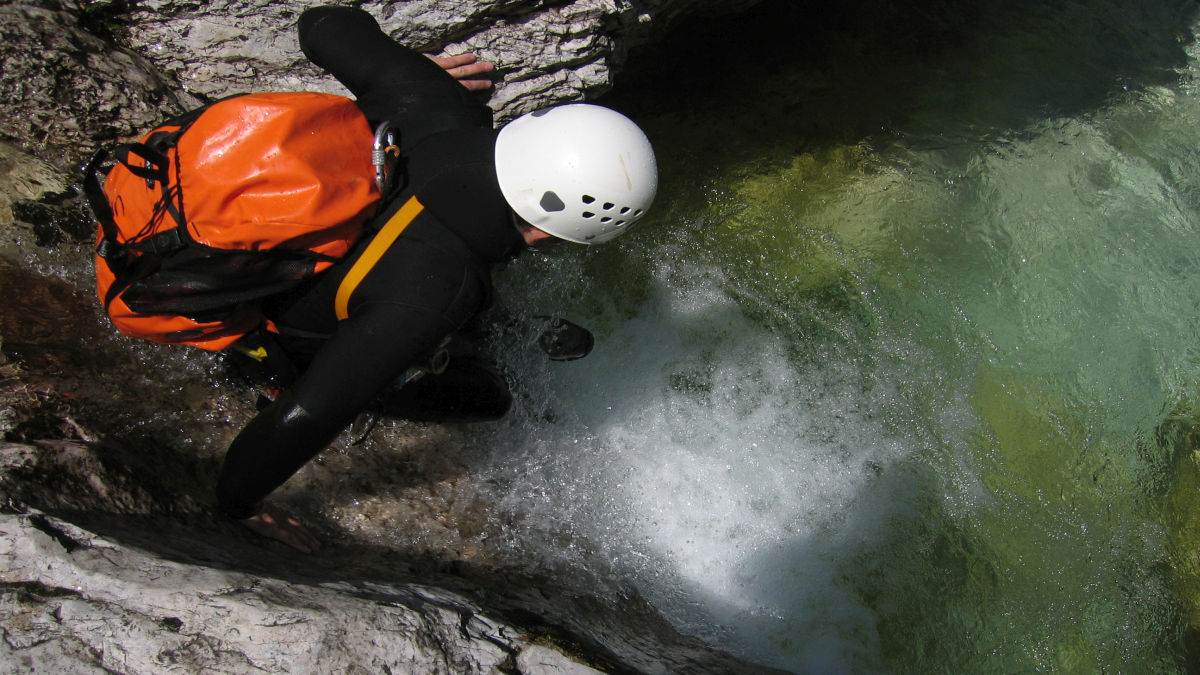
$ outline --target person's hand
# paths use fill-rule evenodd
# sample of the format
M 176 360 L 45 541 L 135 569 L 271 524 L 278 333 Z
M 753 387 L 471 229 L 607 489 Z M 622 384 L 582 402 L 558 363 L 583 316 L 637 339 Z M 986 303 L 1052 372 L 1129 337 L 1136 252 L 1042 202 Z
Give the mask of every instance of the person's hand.
M 490 72 L 494 69 L 494 63 L 486 61 L 478 61 L 476 55 L 470 52 L 452 56 L 442 57 L 427 55 L 434 63 L 445 70 L 469 90 L 476 91 L 487 89 L 493 86 L 492 80 L 488 78 L 479 78 L 475 76 Z
M 249 518 L 238 521 L 253 531 L 263 536 L 275 539 L 305 553 L 314 553 L 321 547 L 320 541 L 313 535 L 296 519 L 286 514 L 275 511 L 265 510 Z

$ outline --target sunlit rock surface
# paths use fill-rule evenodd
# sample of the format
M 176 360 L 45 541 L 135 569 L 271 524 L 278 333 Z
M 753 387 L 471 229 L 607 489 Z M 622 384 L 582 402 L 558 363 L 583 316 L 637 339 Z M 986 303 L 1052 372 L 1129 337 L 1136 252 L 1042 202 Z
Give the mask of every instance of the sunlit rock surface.
M 130 49 L 119 48 L 85 29 L 78 10 L 68 3 L 52 1 L 4 3 L 0 8 L 0 137 L 65 168 L 89 155 L 96 143 L 131 135 L 156 123 L 169 114 L 197 105 L 199 100 L 186 93 L 146 59 Z
M 6 664 L 36 671 L 151 673 L 169 669 L 229 672 L 349 672 L 359 668 L 379 672 L 418 671 L 432 673 L 490 672 L 510 664 L 525 647 L 522 632 L 487 615 L 462 597 L 434 588 L 410 584 L 393 586 L 296 582 L 163 560 L 99 537 L 62 520 L 35 513 L 0 516 L 0 627 L 5 635 L 0 658 Z M 23 450 L 9 446 L 0 448 L 6 462 Z M 556 673 L 552 668 L 534 668 L 521 673 Z
M 0 9 L 0 138 L 63 167 L 83 162 L 99 142 L 132 136 L 165 118 L 213 98 L 241 92 L 303 89 L 345 93 L 340 84 L 306 61 L 296 39 L 296 18 L 310 4 L 249 0 L 208 3 L 149 0 L 137 3 L 109 2 L 68 3 L 61 0 L 5 3 Z M 404 43 L 426 51 L 454 53 L 472 51 L 497 64 L 495 90 L 487 96 L 498 121 L 553 103 L 591 99 L 609 90 L 629 49 L 662 33 L 681 14 L 711 11 L 730 12 L 752 5 L 756 0 L 686 2 L 682 0 L 578 0 L 548 5 L 540 0 L 371 2 L 359 5 L 376 17 L 385 30 Z
M 416 0 L 409 2 L 370 1 L 358 5 L 378 19 L 384 30 L 403 43 L 425 51 L 472 52 L 497 64 L 498 84 L 489 102 L 500 120 L 550 104 L 592 98 L 608 90 L 629 48 L 654 37 L 680 14 L 717 10 L 728 12 L 752 5 L 754 0 L 719 1 L 651 0 L 581 0 L 548 3 L 538 0 Z M 151 0 L 138 3 L 132 17 L 134 28 L 128 32 L 129 43 L 176 77 L 189 91 L 208 96 L 267 89 L 340 91 L 336 82 L 307 62 L 298 47 L 295 32 L 297 5 L 259 0 L 244 0 L 201 5 L 175 0 Z

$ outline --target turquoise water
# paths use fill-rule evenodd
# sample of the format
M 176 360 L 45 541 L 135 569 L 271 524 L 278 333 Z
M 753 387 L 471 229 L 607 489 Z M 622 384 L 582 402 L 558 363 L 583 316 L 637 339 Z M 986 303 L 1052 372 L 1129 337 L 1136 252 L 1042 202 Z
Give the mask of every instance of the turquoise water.
M 1200 474 L 1192 452 L 1200 366 L 1200 24 L 1195 2 L 1004 2 L 1003 4 L 861 2 L 834 8 L 768 2 L 742 19 L 686 25 L 686 41 L 631 55 L 627 78 L 607 101 L 643 122 L 661 154 L 662 188 L 655 209 L 639 230 L 609 246 L 524 258 L 502 278 L 506 293 L 525 309 L 562 312 L 594 329 L 600 342 L 590 358 L 571 364 L 517 363 L 527 387 L 513 422 L 481 439 L 493 457 L 479 483 L 492 493 L 509 549 L 617 592 L 637 591 L 682 629 L 762 663 L 801 672 L 1186 672 L 1200 603 Z

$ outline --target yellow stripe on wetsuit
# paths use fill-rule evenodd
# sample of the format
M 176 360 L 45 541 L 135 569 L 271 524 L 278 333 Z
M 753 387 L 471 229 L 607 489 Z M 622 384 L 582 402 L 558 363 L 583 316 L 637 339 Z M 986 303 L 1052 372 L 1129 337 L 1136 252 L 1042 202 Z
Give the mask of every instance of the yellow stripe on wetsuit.
M 414 219 L 420 214 L 424 207 L 414 196 L 407 201 L 386 223 L 373 239 L 340 283 L 335 298 L 335 313 L 338 320 L 345 320 L 348 316 L 348 303 L 354 291 L 391 245 Z

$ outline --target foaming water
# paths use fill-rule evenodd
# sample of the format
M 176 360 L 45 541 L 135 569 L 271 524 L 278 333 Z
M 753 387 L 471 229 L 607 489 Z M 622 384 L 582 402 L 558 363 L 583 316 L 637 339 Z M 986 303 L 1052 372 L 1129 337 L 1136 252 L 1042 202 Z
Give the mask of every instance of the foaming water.
M 631 344 L 657 343 L 662 352 L 643 355 L 630 365 L 619 353 L 598 360 L 584 377 L 594 387 L 567 392 L 564 403 L 576 409 L 596 410 L 610 393 L 626 400 L 592 427 L 598 441 L 611 448 L 610 466 L 627 477 L 617 484 L 622 535 L 607 535 L 615 544 L 636 543 L 648 562 L 635 572 L 667 613 L 683 625 L 697 622 L 696 602 L 713 626 L 739 645 L 784 637 L 763 627 L 785 620 L 804 633 L 823 626 L 830 636 L 816 648 L 844 655 L 867 651 L 875 641 L 871 615 L 839 583 L 838 560 L 851 555 L 884 524 L 875 521 L 849 539 L 838 536 L 842 522 L 876 520 L 862 510 L 862 495 L 913 448 L 888 429 L 881 414 L 894 394 L 885 382 L 865 382 L 848 363 L 792 364 L 781 341 L 748 321 L 729 297 L 711 286 L 704 285 L 661 298 L 613 338 Z M 620 375 L 629 364 L 638 375 L 628 379 Z M 812 644 L 800 649 L 811 658 Z
M 581 566 L 633 585 L 681 628 L 756 656 L 787 654 L 783 663 L 842 670 L 879 664 L 878 639 L 871 610 L 843 583 L 844 567 L 870 552 L 896 520 L 916 517 L 904 504 L 918 500 L 920 485 L 902 465 L 928 441 L 893 381 L 896 372 L 910 369 L 902 361 L 927 362 L 929 357 L 912 344 L 879 346 L 901 361 L 883 372 L 863 371 L 862 364 L 831 353 L 824 358 L 794 358 L 785 339 L 744 313 L 728 280 L 713 269 L 682 263 L 661 263 L 650 279 L 647 298 L 633 318 L 620 322 L 585 361 L 543 367 L 541 383 L 554 411 L 554 423 L 524 422 L 501 444 L 522 450 L 494 453 L 493 477 L 502 488 L 496 498 L 510 523 L 520 523 L 514 546 L 565 567 Z M 971 420 L 965 409 L 937 411 L 940 418 Z

